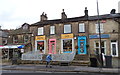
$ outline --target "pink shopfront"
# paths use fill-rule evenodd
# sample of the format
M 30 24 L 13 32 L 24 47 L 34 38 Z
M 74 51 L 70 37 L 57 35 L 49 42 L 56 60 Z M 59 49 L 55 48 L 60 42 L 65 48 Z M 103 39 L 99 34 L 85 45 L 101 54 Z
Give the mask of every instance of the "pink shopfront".
M 56 39 L 49 39 L 49 54 L 56 54 Z
M 48 40 L 48 43 L 46 43 L 47 40 L 45 39 L 45 36 L 36 36 L 36 38 L 35 38 L 35 51 L 38 51 L 39 49 L 40 53 L 45 54 L 46 53 L 46 54 L 56 54 L 56 39 L 50 39 Z M 48 51 L 45 51 L 48 50 Z M 47 53 L 46 53 L 47 52 Z

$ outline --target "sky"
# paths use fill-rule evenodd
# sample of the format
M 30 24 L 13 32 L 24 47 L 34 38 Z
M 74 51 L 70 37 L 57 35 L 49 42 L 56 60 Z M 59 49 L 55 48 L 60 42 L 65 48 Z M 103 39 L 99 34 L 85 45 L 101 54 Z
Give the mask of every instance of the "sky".
M 42 12 L 45 12 L 47 14 L 48 18 L 48 20 L 59 19 L 61 18 L 61 13 L 63 8 L 65 12 L 66 13 L 68 18 L 83 16 L 84 15 L 84 11 L 85 7 L 87 7 L 89 16 L 97 15 L 97 6 L 96 2 L 97 0 L 0 0 L 0 25 L 2 29 L 15 29 L 21 27 L 21 25 L 25 23 L 32 24 L 37 22 L 40 21 L 40 14 L 41 16 Z M 98 0 L 99 3 L 99 11 L 100 15 L 105 14 L 110 14 L 111 9 L 116 9 L 116 13 L 118 13 L 118 3 L 120 0 Z

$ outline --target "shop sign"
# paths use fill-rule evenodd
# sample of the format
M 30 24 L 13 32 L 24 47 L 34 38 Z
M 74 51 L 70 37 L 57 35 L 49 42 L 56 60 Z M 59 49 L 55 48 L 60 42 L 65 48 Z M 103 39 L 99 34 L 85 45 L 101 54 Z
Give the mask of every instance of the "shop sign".
M 99 35 L 89 35 L 90 40 L 91 39 L 94 39 L 99 38 Z M 110 38 L 110 35 L 108 34 L 101 34 L 101 38 Z
M 73 38 L 73 34 L 61 34 L 61 39 L 64 39 Z
M 45 40 L 45 36 L 37 36 L 36 35 L 35 40 Z

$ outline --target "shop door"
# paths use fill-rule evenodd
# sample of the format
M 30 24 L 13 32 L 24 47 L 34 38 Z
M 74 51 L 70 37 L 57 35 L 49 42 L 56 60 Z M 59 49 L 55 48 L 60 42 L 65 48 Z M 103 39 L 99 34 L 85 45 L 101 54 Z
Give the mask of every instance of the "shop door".
M 56 54 L 56 39 L 49 39 L 49 54 Z
M 86 47 L 86 36 L 79 36 L 78 39 L 78 54 L 87 54 Z

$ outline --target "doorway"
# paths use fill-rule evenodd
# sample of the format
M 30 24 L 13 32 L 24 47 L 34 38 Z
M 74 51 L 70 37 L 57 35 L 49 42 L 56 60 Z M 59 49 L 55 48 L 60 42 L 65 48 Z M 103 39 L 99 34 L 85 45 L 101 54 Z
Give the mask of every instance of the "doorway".
M 56 39 L 49 39 L 49 54 L 56 54 Z
M 86 47 L 86 36 L 79 36 L 78 39 L 78 54 L 87 54 Z

